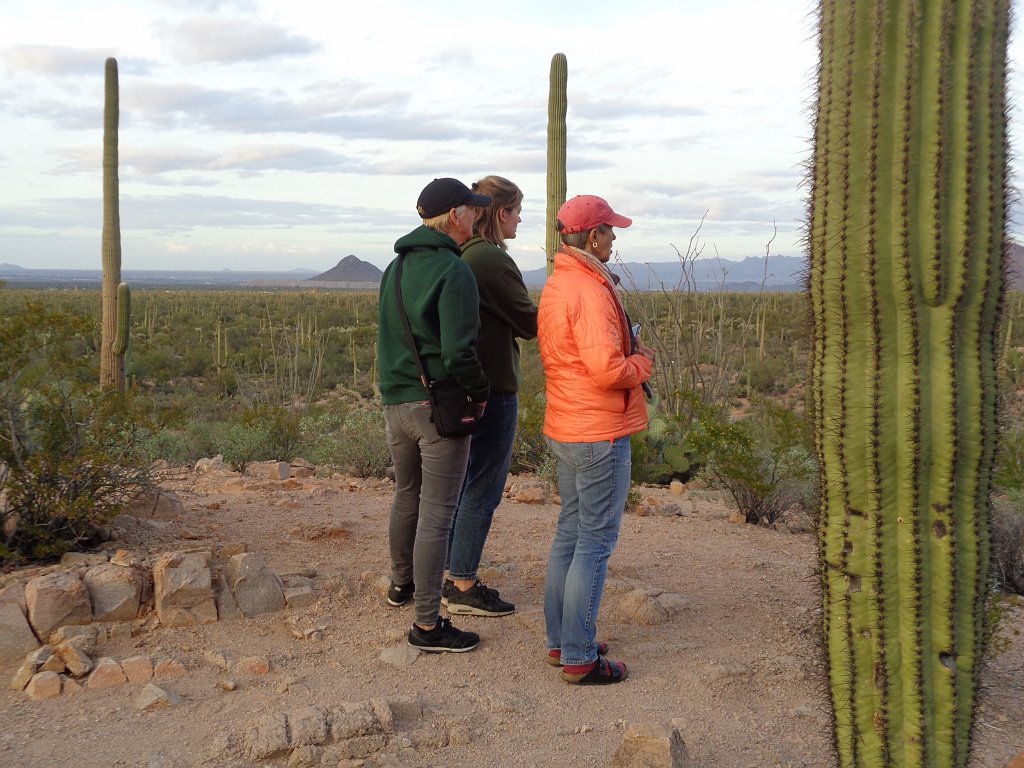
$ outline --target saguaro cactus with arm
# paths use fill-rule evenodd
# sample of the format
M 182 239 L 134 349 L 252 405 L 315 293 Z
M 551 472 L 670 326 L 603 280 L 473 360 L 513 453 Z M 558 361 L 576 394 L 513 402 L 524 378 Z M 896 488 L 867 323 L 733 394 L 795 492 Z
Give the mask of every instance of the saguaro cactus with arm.
M 118 334 L 118 287 L 121 283 L 121 242 L 119 206 L 118 151 L 119 96 L 117 63 L 114 58 L 107 58 L 105 68 L 105 87 L 103 149 L 103 221 L 101 239 L 101 251 L 103 272 L 101 301 L 102 305 L 101 321 L 100 386 L 105 389 L 125 390 L 124 355 L 127 344 L 117 352 L 116 345 Z
M 971 742 L 989 568 L 989 496 L 997 433 L 997 335 L 1003 291 L 1007 173 L 1005 88 L 1009 0 L 869 0 L 822 0 L 820 7 L 820 63 L 809 225 L 813 412 L 823 479 L 820 534 L 824 621 L 837 750 L 841 766 L 934 768 L 967 765 Z
M 549 79 L 547 174 L 546 256 L 548 275 L 553 271 L 553 257 L 559 247 L 560 241 L 555 225 L 557 213 L 566 198 L 566 155 L 567 135 L 566 126 L 567 104 L 567 61 L 564 54 L 558 52 L 552 57 Z

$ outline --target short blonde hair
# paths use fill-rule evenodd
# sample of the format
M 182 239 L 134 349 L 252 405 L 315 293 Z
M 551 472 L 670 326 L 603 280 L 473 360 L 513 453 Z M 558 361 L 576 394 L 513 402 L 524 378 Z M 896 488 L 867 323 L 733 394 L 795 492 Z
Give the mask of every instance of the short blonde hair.
M 437 216 L 422 220 L 422 225 L 439 232 L 447 234 L 451 225 L 450 215 L 451 209 Z M 454 209 L 461 218 L 466 208 L 466 205 L 460 205 Z

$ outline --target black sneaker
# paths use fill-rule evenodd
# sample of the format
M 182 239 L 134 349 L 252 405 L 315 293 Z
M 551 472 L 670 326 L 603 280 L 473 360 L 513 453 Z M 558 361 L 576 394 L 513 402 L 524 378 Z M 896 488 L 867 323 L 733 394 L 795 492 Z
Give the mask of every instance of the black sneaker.
M 515 611 L 515 605 L 501 599 L 497 591 L 486 586 L 478 580 L 469 590 L 462 591 L 452 585 L 445 604 L 450 614 L 471 615 L 493 617 L 508 615 Z
M 439 617 L 438 621 L 433 630 L 425 631 L 414 623 L 408 634 L 408 644 L 413 647 L 425 652 L 452 652 L 457 653 L 470 651 L 477 647 L 480 639 L 478 634 L 459 630 L 452 625 L 450 619 Z
M 397 585 L 392 582 L 387 593 L 386 601 L 389 605 L 398 607 L 404 605 L 412 599 L 415 591 L 415 587 L 412 583 L 402 586 Z
M 448 598 L 452 589 L 454 589 L 454 582 L 450 579 L 446 578 L 443 583 L 442 592 L 441 604 L 447 606 L 448 604 Z

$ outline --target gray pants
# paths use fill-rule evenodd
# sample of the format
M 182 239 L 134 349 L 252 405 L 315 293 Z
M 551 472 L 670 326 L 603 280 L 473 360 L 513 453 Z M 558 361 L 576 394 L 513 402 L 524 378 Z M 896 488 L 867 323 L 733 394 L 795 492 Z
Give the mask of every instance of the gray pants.
M 430 419 L 430 407 L 425 401 L 384 406 L 388 443 L 394 465 L 396 486 L 389 519 L 389 535 L 392 581 L 399 586 L 415 583 L 415 622 L 425 626 L 433 625 L 438 619 L 449 532 L 458 502 L 468 461 L 470 442 L 468 437 L 452 439 L 440 437 Z

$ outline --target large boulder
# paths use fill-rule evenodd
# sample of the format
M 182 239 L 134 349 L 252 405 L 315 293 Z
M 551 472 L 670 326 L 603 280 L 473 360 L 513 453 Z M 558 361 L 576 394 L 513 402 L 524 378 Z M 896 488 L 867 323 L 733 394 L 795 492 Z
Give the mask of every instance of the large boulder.
M 217 611 L 209 563 L 211 555 L 209 551 L 194 552 L 174 552 L 161 555 L 153 565 L 155 605 L 160 622 L 165 626 L 185 626 L 217 622 Z
M 83 578 L 92 602 L 94 621 L 129 621 L 135 619 L 139 614 L 146 579 L 140 569 L 107 563 L 89 568 Z
M 141 492 L 131 501 L 124 513 L 136 518 L 150 520 L 165 521 L 174 519 L 185 513 L 183 502 L 174 492 L 156 487 L 152 487 Z
M 54 572 L 31 579 L 25 586 L 25 598 L 28 611 L 28 620 L 37 637 L 46 638 L 56 629 L 62 626 L 89 624 L 92 619 L 92 607 L 87 588 L 78 577 L 66 572 Z
M 0 589 L 0 667 L 9 663 L 20 662 L 27 653 L 35 649 L 40 645 L 27 620 L 27 607 L 24 595 L 24 585 L 16 583 Z
M 282 581 L 270 568 L 264 559 L 256 553 L 247 552 L 232 556 L 227 563 L 226 576 L 239 608 L 245 616 L 250 617 L 259 614 L 282 610 L 287 606 Z

